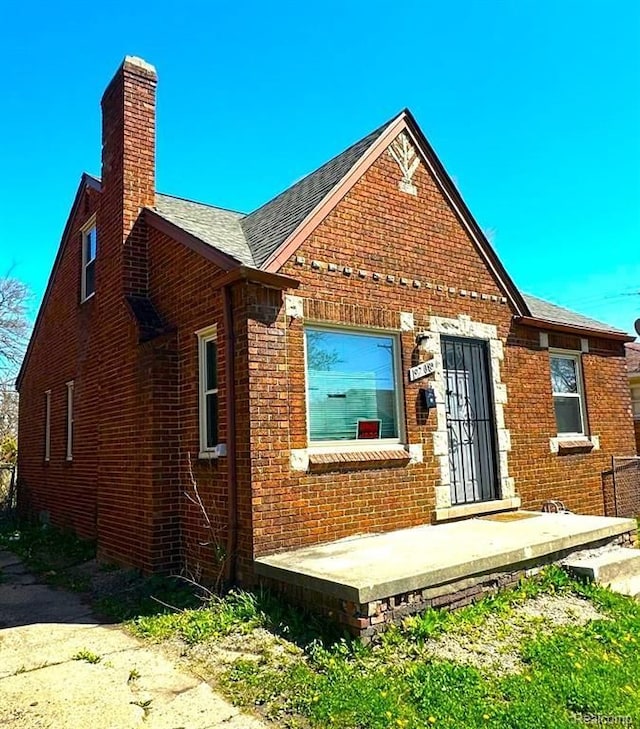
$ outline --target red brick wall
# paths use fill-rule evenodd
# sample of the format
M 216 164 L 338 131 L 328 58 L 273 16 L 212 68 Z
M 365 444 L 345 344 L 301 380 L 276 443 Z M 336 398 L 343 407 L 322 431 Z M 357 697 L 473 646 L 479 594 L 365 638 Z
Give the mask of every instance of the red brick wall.
M 235 358 L 232 367 L 237 394 L 238 576 L 250 580 L 252 556 L 365 532 L 395 529 L 431 521 L 434 508 L 434 489 L 441 475 L 433 450 L 434 412 L 427 419 L 416 403 L 422 382 L 407 383 L 406 370 L 417 361 L 415 332 L 429 327 L 431 314 L 453 318 L 463 313 L 475 321 L 494 324 L 507 349 L 500 369 L 509 394 L 504 416 L 513 441 L 508 465 L 525 506 L 536 508 L 547 498 L 560 498 L 574 511 L 602 513 L 601 474 L 612 456 L 634 452 L 622 347 L 604 340 L 590 339 L 590 352 L 582 357 L 591 433 L 600 437 L 601 451 L 564 457 L 549 453 L 549 439 L 556 434 L 547 351 L 539 349 L 538 332 L 511 324 L 513 313 L 500 286 L 422 164 L 415 173 L 416 197 L 398 191 L 400 171 L 386 151 L 281 270 L 299 280 L 306 320 L 399 330 L 400 312 L 413 312 L 417 330 L 401 334 L 401 367 L 404 384 L 404 423 L 408 442 L 423 445 L 424 462 L 381 467 L 339 466 L 322 473 L 295 472 L 290 467 L 290 450 L 307 447 L 303 323 L 284 316 L 282 292 L 243 282 L 232 286 Z M 99 537 L 101 557 L 150 570 L 175 569 L 185 558 L 195 575 L 216 573 L 215 546 L 223 553 L 228 535 L 228 459 L 198 460 L 197 330 L 217 323 L 221 443 L 229 439 L 229 415 L 225 407 L 227 347 L 219 269 L 190 250 L 145 225 L 139 208 L 153 205 L 154 155 L 153 115 L 155 80 L 149 72 L 125 66 L 104 95 L 104 189 L 99 202 L 91 191 L 74 221 L 32 351 L 21 394 L 20 472 L 23 485 L 22 504 L 50 512 L 53 521 Z M 78 304 L 81 260 L 79 227 L 97 208 L 99 246 L 94 299 Z M 128 293 L 150 298 L 166 326 L 165 334 L 141 345 L 138 327 L 123 297 Z M 76 380 L 74 461 L 64 461 L 65 381 Z M 52 388 L 52 462 L 43 464 L 44 390 Z M 212 525 L 212 534 L 204 527 L 201 513 L 185 496 L 192 472 Z M 577 339 L 552 337 L 552 346 L 580 348 Z
M 538 332 L 512 326 L 512 309 L 500 299 L 505 295 L 422 165 L 416 173 L 417 198 L 398 191 L 399 172 L 395 163 L 385 152 L 280 271 L 302 281 L 297 294 L 305 298 L 306 320 L 398 329 L 400 311 L 414 312 L 417 331 L 428 327 L 430 314 L 454 318 L 463 313 L 478 321 L 497 325 L 498 335 L 507 344 L 501 379 L 507 384 L 506 427 L 511 429 L 510 473 L 525 506 L 538 509 L 546 498 L 561 498 L 571 510 L 587 513 L 603 513 L 601 472 L 608 468 L 611 454 L 631 453 L 632 436 L 624 387 L 622 346 L 593 340 L 591 352 L 582 357 L 591 433 L 601 436 L 601 451 L 564 457 L 550 454 L 549 439 L 557 434 L 551 394 L 548 352 L 538 349 Z M 431 521 L 434 504 L 434 487 L 439 481 L 439 465 L 433 455 L 432 434 L 435 424 L 435 412 L 427 420 L 415 407 L 420 383 L 408 384 L 405 370 L 415 362 L 415 332 L 401 334 L 405 424 L 409 442 L 424 445 L 424 463 L 373 469 L 336 467 L 328 474 L 293 472 L 289 464 L 290 449 L 307 447 L 302 322 L 285 318 L 280 293 L 254 290 L 249 308 L 249 342 L 251 379 L 253 518 L 256 555 L 366 532 L 396 529 Z M 559 338 L 553 346 L 577 346 Z M 337 271 L 327 270 L 326 263 L 337 264 Z M 312 266 L 313 260 L 323 263 L 320 271 Z M 253 313 L 259 308 L 269 315 L 260 317 Z M 343 272 L 344 265 L 353 270 L 348 276 Z M 381 274 L 376 282 L 371 273 Z
M 296 255 L 280 271 L 302 281 L 298 294 L 307 299 L 305 316 L 310 320 L 398 329 L 401 310 L 415 313 L 416 331 L 428 327 L 431 313 L 454 318 L 465 313 L 475 320 L 496 324 L 502 339 L 507 337 L 512 313 L 508 305 L 499 301 L 503 294 L 468 237 L 421 165 L 414 178 L 419 194 L 415 197 L 398 191 L 399 169 L 385 152 L 296 253 L 304 258 L 304 265 L 296 265 Z M 434 487 L 439 478 L 439 465 L 433 455 L 431 434 L 435 426 L 435 412 L 427 419 L 417 413 L 418 390 L 425 382 L 407 383 L 406 371 L 415 361 L 415 332 L 402 334 L 405 425 L 410 442 L 424 444 L 424 463 L 391 468 L 343 470 L 320 474 L 291 472 L 288 448 L 304 448 L 307 444 L 302 322 L 285 320 L 278 293 L 272 293 L 267 301 L 265 293 L 252 305 L 272 305 L 272 316 L 262 321 L 250 313 L 249 348 L 255 355 L 251 364 L 252 416 L 260 423 L 252 429 L 254 520 L 255 552 L 259 555 L 295 546 L 334 539 L 360 532 L 388 530 L 429 522 L 434 508 Z M 311 268 L 312 260 L 353 268 L 352 275 Z M 495 301 L 461 296 L 458 289 L 499 298 Z M 372 272 L 381 274 L 380 281 L 373 281 Z M 421 281 L 421 288 L 413 287 L 413 280 Z M 392 284 L 386 281 L 387 274 L 394 277 Z M 359 269 L 368 273 L 360 279 Z
M 600 437 L 600 450 L 582 454 L 558 455 L 550 452 L 549 439 L 556 434 L 550 382 L 549 352 L 539 348 L 539 336 L 536 330 L 513 326 L 506 349 L 505 370 L 509 391 L 509 403 L 506 409 L 507 424 L 511 429 L 512 452 L 510 456 L 510 468 L 524 508 L 538 509 L 545 499 L 561 499 L 571 511 L 590 514 L 603 514 L 603 474 L 611 467 L 611 455 L 630 455 L 633 451 L 633 434 L 630 427 L 630 400 L 625 390 L 623 348 L 622 344 L 594 338 L 589 339 L 590 353 L 581 355 L 590 434 Z M 580 338 L 555 338 L 550 334 L 549 345 L 580 350 Z
M 96 368 L 88 355 L 98 335 L 95 297 L 80 304 L 80 288 L 82 264 L 81 229 L 96 211 L 99 193 L 90 188 L 82 193 L 76 212 L 69 222 L 68 236 L 62 244 L 61 256 L 52 281 L 46 308 L 40 318 L 37 337 L 33 341 L 20 392 L 20 405 L 18 469 L 20 486 L 19 505 L 23 515 L 31 509 L 37 513 L 47 511 L 52 522 L 60 526 L 72 528 L 84 537 L 96 537 L 96 446 L 98 438 L 98 425 L 95 415 L 99 408 Z M 75 380 L 73 462 L 66 461 L 66 436 L 67 390 L 65 382 Z M 51 442 L 49 462 L 45 462 L 45 390 L 51 390 Z
M 199 459 L 198 371 L 198 342 L 195 331 L 217 324 L 219 407 L 219 443 L 228 443 L 228 417 L 225 394 L 227 386 L 225 369 L 227 337 L 224 327 L 222 292 L 218 285 L 224 272 L 198 254 L 156 231 L 151 231 L 149 242 L 149 288 L 151 297 L 166 325 L 176 332 L 176 351 L 179 363 L 177 462 L 174 466 L 180 485 L 179 504 L 182 527 L 184 555 L 190 570 L 206 572 L 210 577 L 216 574 L 216 546 L 226 551 L 228 532 L 228 458 Z M 242 485 L 239 507 L 240 559 L 241 567 L 251 556 L 251 515 L 249 501 L 249 463 L 246 322 L 243 285 L 239 284 L 233 287 L 235 361 L 233 368 L 236 380 L 238 420 L 237 441 L 238 482 Z M 193 494 L 190 484 L 190 468 L 212 526 L 211 530 L 206 528 L 201 510 L 185 497 L 185 491 Z M 204 548 L 202 542 L 216 542 Z

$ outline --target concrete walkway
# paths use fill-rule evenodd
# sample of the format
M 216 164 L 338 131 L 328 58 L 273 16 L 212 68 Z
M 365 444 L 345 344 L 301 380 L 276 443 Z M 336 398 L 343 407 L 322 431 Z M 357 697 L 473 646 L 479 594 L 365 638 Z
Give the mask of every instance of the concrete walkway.
M 139 727 L 149 729 L 259 729 L 265 725 L 250 716 L 244 715 L 213 692 L 208 684 L 178 668 L 158 648 L 146 646 L 117 627 L 99 624 L 78 595 L 44 585 L 28 573 L 15 555 L 0 550 L 0 726 L 6 729 L 132 729 Z

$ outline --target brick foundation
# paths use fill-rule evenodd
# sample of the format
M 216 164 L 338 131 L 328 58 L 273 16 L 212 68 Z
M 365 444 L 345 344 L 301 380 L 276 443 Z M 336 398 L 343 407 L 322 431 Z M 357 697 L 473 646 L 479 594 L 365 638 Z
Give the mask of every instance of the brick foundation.
M 317 591 L 290 585 L 270 579 L 262 579 L 260 584 L 277 592 L 293 604 L 310 609 L 342 624 L 350 634 L 366 643 L 393 624 L 399 623 L 404 618 L 430 608 L 453 610 L 466 606 L 502 589 L 515 587 L 521 579 L 535 575 L 546 565 L 559 563 L 571 554 L 588 549 L 604 547 L 635 547 L 637 543 L 637 531 L 630 531 L 615 537 L 588 543 L 579 547 L 551 554 L 546 557 L 510 565 L 505 565 L 505 569 L 470 576 L 463 579 L 391 596 L 361 604 L 338 599 Z

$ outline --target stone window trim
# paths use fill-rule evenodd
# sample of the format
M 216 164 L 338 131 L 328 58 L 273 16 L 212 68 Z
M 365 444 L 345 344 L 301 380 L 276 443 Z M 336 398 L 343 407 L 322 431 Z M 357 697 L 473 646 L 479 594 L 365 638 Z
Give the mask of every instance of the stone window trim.
M 600 437 L 597 435 L 573 437 L 563 437 L 559 436 L 550 438 L 550 452 L 559 456 L 581 454 L 586 454 L 600 450 Z
M 307 447 L 290 449 L 290 467 L 292 471 L 307 472 L 362 470 L 369 468 L 403 467 L 423 462 L 423 445 L 418 443 L 412 444 L 402 442 L 407 439 L 404 394 L 404 379 L 402 363 L 402 349 L 401 334 L 412 331 L 415 325 L 413 312 L 399 312 L 397 324 L 383 327 L 363 322 L 356 325 L 333 320 L 327 320 L 304 314 L 306 300 L 300 296 L 286 294 L 285 299 L 285 314 L 311 328 L 324 328 L 331 330 L 352 331 L 393 336 L 397 339 L 394 363 L 396 370 L 398 410 L 397 414 L 399 437 L 392 442 L 376 441 L 337 441 L 330 444 L 312 445 L 307 431 Z M 308 404 L 307 402 L 307 430 L 309 421 Z M 305 373 L 306 371 L 306 343 L 305 345 Z
M 631 392 L 631 397 L 632 413 L 634 420 L 640 420 L 640 380 L 636 381 L 632 381 L 630 386 Z
M 97 240 L 96 215 L 94 214 L 81 229 L 81 254 L 82 258 L 81 279 L 81 290 L 80 303 L 84 303 L 90 299 L 95 295 L 95 263 L 97 256 Z M 92 234 L 95 245 L 95 249 L 92 256 L 91 249 L 91 238 Z
M 290 466 L 292 471 L 315 472 L 362 470 L 377 468 L 389 468 L 409 466 L 423 461 L 423 446 L 419 444 L 404 445 L 398 444 L 394 446 L 381 445 L 377 446 L 368 445 L 346 446 L 339 448 L 332 447 L 292 449 L 290 453 Z
M 420 346 L 426 354 L 431 354 L 436 363 L 436 370 L 431 384 L 436 394 L 436 428 L 433 432 L 433 453 L 439 463 L 440 471 L 440 481 L 435 487 L 435 499 L 436 515 L 441 514 L 442 519 L 455 517 L 447 516 L 453 508 L 451 500 L 448 437 L 445 401 L 446 382 L 445 384 L 441 349 L 441 335 L 471 338 L 488 342 L 490 366 L 489 371 L 492 387 L 492 406 L 495 422 L 498 489 L 498 498 L 493 502 L 504 510 L 510 509 L 516 498 L 514 478 L 509 476 L 509 454 L 511 450 L 511 435 L 505 424 L 504 410 L 507 403 L 507 386 L 501 379 L 501 364 L 504 358 L 504 342 L 499 337 L 496 325 L 475 321 L 469 315 L 461 314 L 456 318 L 447 318 L 434 315 L 430 317 L 429 329 L 424 331 Z M 477 513 L 482 513 L 482 504 L 490 502 L 481 502 L 470 506 L 479 508 Z
M 217 348 L 215 353 L 214 370 L 216 378 L 215 387 L 211 387 L 207 380 L 209 370 L 208 351 L 207 344 L 212 342 L 217 343 L 217 325 L 213 324 L 195 332 L 198 342 L 198 382 L 199 446 L 198 459 L 212 460 L 226 455 L 226 445 L 218 442 L 218 425 L 219 403 L 218 397 L 219 391 L 217 379 Z M 211 441 L 209 430 L 210 424 L 208 415 L 211 398 L 215 398 L 215 438 Z

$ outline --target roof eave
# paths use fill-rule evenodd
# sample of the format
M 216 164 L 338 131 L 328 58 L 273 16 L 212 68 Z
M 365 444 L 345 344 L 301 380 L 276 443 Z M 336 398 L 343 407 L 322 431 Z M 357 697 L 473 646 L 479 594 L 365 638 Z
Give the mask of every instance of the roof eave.
M 273 273 L 277 272 L 290 256 L 298 247 L 315 229 L 356 183 L 378 155 L 375 151 L 383 149 L 399 134 L 403 127 L 403 120 L 406 112 L 404 111 L 389 123 L 387 128 L 342 178 L 313 209 L 292 232 L 261 265 L 261 269 Z M 381 140 L 388 140 L 386 144 L 382 145 Z
M 32 345 L 38 330 L 42 316 L 50 295 L 53 281 L 61 260 L 70 233 L 71 223 L 77 213 L 84 192 L 88 186 L 100 193 L 102 184 L 97 179 L 85 172 L 81 177 L 60 241 L 56 256 L 36 318 L 26 351 L 15 381 L 15 389 L 19 392 L 32 349 Z
M 227 274 L 216 284 L 221 287 L 240 281 L 245 281 L 262 285 L 269 288 L 273 288 L 281 290 L 292 289 L 296 289 L 300 286 L 300 282 L 296 279 L 281 274 L 273 273 L 243 265 L 242 265 L 226 273 Z
M 601 338 L 616 340 L 622 343 L 627 342 L 632 342 L 635 338 L 623 332 L 619 332 L 599 329 L 591 327 L 567 324 L 532 316 L 514 316 L 514 320 L 519 324 L 533 328 L 554 331 L 581 336 L 587 335 L 594 336 Z
M 402 131 L 406 129 L 409 133 L 422 158 L 457 216 L 469 234 L 494 275 L 502 286 L 512 307 L 518 316 L 525 316 L 531 314 L 524 298 L 509 275 L 481 229 L 476 222 L 466 204 L 409 110 L 405 109 L 394 119 L 341 180 L 323 199 L 288 237 L 264 262 L 261 267 L 265 271 L 276 272 L 299 246 L 315 229 L 329 213 L 344 197 L 366 171 L 397 136 Z

